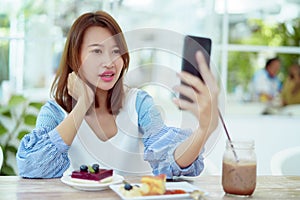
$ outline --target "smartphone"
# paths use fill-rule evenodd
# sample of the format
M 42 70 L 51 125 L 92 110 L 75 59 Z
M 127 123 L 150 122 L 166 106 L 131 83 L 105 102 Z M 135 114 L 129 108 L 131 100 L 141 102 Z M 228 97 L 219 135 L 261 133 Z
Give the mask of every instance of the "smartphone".
M 181 70 L 184 71 L 188 72 L 198 77 L 203 81 L 200 70 L 199 70 L 197 62 L 195 56 L 196 52 L 200 50 L 203 54 L 208 65 L 209 66 L 211 50 L 211 43 L 212 43 L 210 38 L 200 37 L 198 36 L 186 35 L 184 39 Z M 180 98 L 188 101 L 192 102 L 192 100 L 185 96 L 181 94 L 180 93 Z M 182 82 L 180 83 L 183 84 L 187 85 L 186 83 Z

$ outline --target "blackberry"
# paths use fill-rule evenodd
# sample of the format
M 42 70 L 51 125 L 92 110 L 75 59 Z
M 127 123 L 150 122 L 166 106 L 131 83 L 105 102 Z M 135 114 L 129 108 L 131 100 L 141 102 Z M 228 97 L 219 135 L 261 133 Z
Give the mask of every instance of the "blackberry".
M 92 167 L 95 173 L 98 173 L 99 171 L 99 165 L 97 164 L 93 164 Z
M 133 188 L 132 185 L 131 185 L 128 183 L 127 182 L 124 186 L 124 189 L 127 190 L 131 190 Z
M 80 167 L 80 171 L 83 172 L 88 172 L 88 166 L 86 165 L 81 165 Z

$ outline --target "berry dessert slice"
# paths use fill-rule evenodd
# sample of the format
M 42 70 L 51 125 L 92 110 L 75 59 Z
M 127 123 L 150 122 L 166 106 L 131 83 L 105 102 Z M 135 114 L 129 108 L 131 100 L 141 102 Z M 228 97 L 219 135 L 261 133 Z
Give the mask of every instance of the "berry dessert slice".
M 98 164 L 93 164 L 92 166 L 82 165 L 80 166 L 80 170 L 74 171 L 72 173 L 71 177 L 73 181 L 80 182 L 84 182 L 88 183 L 95 182 L 99 182 L 103 183 L 105 182 L 109 182 L 112 180 L 113 170 L 111 169 L 100 169 Z

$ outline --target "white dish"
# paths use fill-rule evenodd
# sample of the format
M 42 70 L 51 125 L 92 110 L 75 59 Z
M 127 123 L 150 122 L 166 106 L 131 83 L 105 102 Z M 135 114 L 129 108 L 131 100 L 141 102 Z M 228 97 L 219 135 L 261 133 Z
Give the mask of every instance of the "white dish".
M 204 190 L 201 190 L 195 186 L 187 182 L 166 182 L 166 189 L 169 190 L 173 190 L 178 189 L 186 191 L 188 193 L 182 194 L 178 194 L 160 195 L 144 196 L 132 197 L 128 197 L 124 196 L 120 190 L 120 187 L 124 184 L 118 184 L 110 185 L 109 187 L 115 192 L 124 200 L 153 200 L 160 199 L 158 200 L 165 199 L 183 199 L 181 198 L 187 199 L 191 198 L 189 192 L 191 192 L 195 190 L 199 190 L 202 191 Z M 131 185 L 141 185 L 139 184 L 131 183 L 133 184 Z M 204 195 L 208 195 L 206 194 L 208 193 L 204 192 Z
M 104 190 L 109 188 L 109 185 L 113 184 L 117 184 L 121 183 L 124 179 L 124 177 L 119 175 L 115 175 L 117 174 L 113 175 L 112 180 L 111 182 L 102 183 L 98 182 L 92 183 L 88 183 L 73 181 L 71 178 L 71 176 L 63 176 L 61 179 L 62 182 L 70 186 L 79 190 L 92 191 Z

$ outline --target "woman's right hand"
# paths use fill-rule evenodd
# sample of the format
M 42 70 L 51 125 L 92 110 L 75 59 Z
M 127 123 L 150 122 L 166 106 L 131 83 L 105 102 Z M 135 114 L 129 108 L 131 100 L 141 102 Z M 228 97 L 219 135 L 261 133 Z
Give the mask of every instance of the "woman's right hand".
M 95 94 L 93 90 L 74 72 L 73 72 L 68 75 L 68 81 L 67 86 L 68 90 L 68 94 L 74 98 L 77 102 L 78 103 L 83 103 L 85 106 L 87 110 L 88 110 L 94 101 L 95 97 Z

